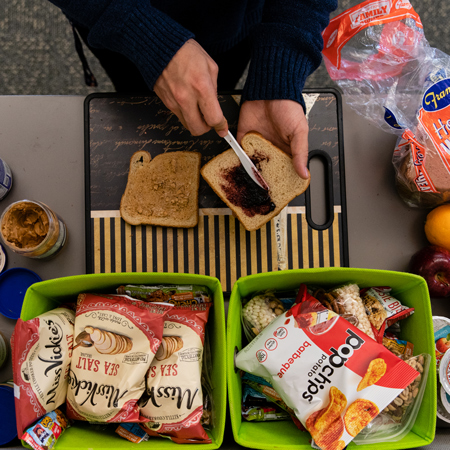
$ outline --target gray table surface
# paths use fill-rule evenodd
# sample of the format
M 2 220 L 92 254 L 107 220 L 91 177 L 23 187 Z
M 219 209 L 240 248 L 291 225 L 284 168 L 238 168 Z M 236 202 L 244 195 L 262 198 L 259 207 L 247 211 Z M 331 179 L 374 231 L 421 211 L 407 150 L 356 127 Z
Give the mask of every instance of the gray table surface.
M 0 212 L 13 201 L 31 199 L 44 202 L 62 217 L 68 228 L 69 239 L 64 249 L 55 259 L 48 261 L 36 261 L 8 252 L 7 268 L 25 267 L 38 273 L 43 280 L 85 273 L 84 148 L 83 96 L 0 96 L 0 155 L 13 170 L 13 187 L 7 197 L 0 202 Z M 411 255 L 427 243 L 422 229 L 427 211 L 410 208 L 404 204 L 396 194 L 391 159 L 396 137 L 381 131 L 351 110 L 343 103 L 345 164 L 348 217 L 349 257 L 351 267 L 406 271 Z M 450 431 L 444 423 L 438 421 L 436 439 L 428 448 L 433 449 L 450 448 Z M 450 300 L 432 299 L 433 314 L 450 317 Z M 9 337 L 16 322 L 0 315 L 0 330 Z M 0 371 L 0 382 L 12 378 L 10 359 Z M 232 441 L 230 428 L 228 426 L 223 448 L 239 448 Z

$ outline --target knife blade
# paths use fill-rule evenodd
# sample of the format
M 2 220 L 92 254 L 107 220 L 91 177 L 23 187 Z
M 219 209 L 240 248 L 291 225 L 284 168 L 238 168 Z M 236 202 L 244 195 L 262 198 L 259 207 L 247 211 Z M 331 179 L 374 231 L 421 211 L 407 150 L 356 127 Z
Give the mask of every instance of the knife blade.
M 249 157 L 242 148 L 232 134 L 228 131 L 227 135 L 223 137 L 233 149 L 239 158 L 245 170 L 252 180 L 257 184 L 263 189 L 267 191 L 269 190 L 269 186 L 260 173 L 254 164 Z

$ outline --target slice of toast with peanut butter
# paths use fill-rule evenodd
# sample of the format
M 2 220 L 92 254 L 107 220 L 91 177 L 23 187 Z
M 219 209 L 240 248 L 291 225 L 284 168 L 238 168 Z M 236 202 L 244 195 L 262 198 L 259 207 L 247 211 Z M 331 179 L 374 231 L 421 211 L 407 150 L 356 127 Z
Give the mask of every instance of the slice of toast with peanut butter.
M 183 151 L 170 152 L 157 155 L 152 159 L 150 153 L 146 151 L 137 151 L 131 156 L 127 184 L 120 205 L 120 213 L 122 218 L 131 225 L 152 225 L 172 227 L 195 227 L 198 222 L 198 196 L 200 177 L 201 154 L 197 152 Z

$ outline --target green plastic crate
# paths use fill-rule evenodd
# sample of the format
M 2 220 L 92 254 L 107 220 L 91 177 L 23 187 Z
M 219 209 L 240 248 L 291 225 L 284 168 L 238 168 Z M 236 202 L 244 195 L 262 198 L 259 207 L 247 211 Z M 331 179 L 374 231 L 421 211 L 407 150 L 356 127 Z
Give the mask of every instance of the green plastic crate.
M 310 449 L 310 433 L 299 431 L 292 422 L 265 422 L 255 423 L 241 420 L 241 396 L 242 392 L 239 374 L 235 370 L 234 363 L 235 351 L 242 348 L 243 333 L 240 318 L 243 299 L 259 291 L 269 289 L 282 290 L 299 288 L 300 283 L 313 284 L 331 287 L 344 282 L 356 282 L 360 287 L 381 286 L 391 286 L 395 295 L 404 305 L 415 308 L 415 314 L 401 322 L 402 332 L 401 337 L 414 343 L 414 354 L 427 353 L 431 355 L 430 369 L 423 401 L 415 423 L 411 431 L 402 439 L 396 442 L 384 442 L 380 444 L 371 444 L 357 445 L 352 441 L 348 447 L 356 447 L 362 450 L 378 450 L 382 444 L 383 450 L 413 448 L 428 445 L 434 440 L 436 424 L 436 375 L 432 315 L 428 289 L 424 279 L 412 274 L 389 271 L 347 268 L 319 268 L 315 269 L 302 269 L 251 275 L 237 280 L 231 294 L 227 320 L 227 374 L 228 392 L 231 423 L 235 441 L 242 446 L 262 450 L 287 449 L 291 450 Z
M 189 444 L 190 449 L 200 448 L 204 450 L 220 448 L 223 440 L 226 416 L 226 376 L 224 355 L 226 338 L 225 331 L 225 317 L 223 295 L 220 282 L 217 278 L 206 276 L 187 274 L 149 273 L 113 273 L 75 276 L 56 279 L 40 282 L 32 285 L 27 291 L 25 296 L 21 314 L 22 320 L 29 320 L 68 301 L 75 301 L 78 294 L 83 292 L 106 293 L 114 293 L 115 288 L 123 284 L 192 284 L 208 286 L 213 296 L 214 306 L 211 310 L 208 322 L 208 329 L 211 345 L 213 364 L 211 375 L 213 383 L 214 425 L 213 429 L 208 433 L 212 440 L 212 444 Z M 137 444 L 127 441 L 113 432 L 101 432 L 97 427 L 78 422 L 65 431 L 57 443 L 58 450 L 71 449 L 83 450 L 92 449 L 136 449 Z M 152 437 L 148 441 L 138 444 L 140 450 L 150 448 L 154 450 L 174 449 L 180 446 L 166 438 Z

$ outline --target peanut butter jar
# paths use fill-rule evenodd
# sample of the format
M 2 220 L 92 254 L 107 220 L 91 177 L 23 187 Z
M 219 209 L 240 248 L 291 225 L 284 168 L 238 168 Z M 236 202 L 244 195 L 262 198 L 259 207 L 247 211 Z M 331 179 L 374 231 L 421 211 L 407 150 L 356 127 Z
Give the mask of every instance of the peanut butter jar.
M 17 254 L 36 259 L 46 259 L 55 256 L 63 247 L 67 239 L 67 232 L 66 227 L 61 218 L 46 205 L 40 202 L 31 200 L 22 200 L 11 204 L 5 210 L 0 219 L 1 237 L 6 246 Z

